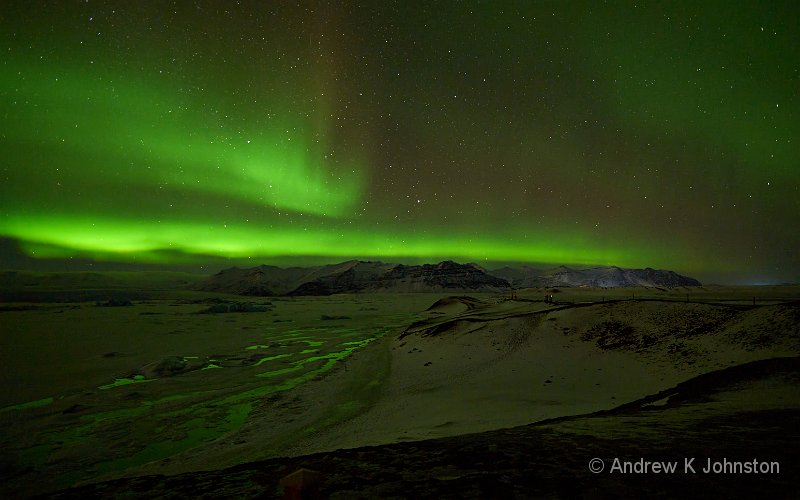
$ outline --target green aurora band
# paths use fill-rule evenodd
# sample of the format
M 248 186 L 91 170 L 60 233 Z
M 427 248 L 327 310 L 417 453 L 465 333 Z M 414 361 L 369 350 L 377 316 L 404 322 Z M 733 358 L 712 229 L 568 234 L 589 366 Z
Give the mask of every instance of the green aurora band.
M 742 8 L 719 22 L 718 6 L 626 9 L 587 2 L 586 9 L 539 5 L 502 9 L 481 4 L 391 10 L 326 6 L 223 9 L 203 2 L 166 9 L 124 4 L 80 5 L 12 3 L 1 22 L 0 111 L 5 125 L 0 133 L 0 235 L 31 257 L 171 265 L 224 260 L 253 263 L 331 262 L 354 258 L 406 261 L 456 260 L 662 267 L 684 272 L 745 270 L 748 276 L 779 276 L 798 271 L 797 236 L 783 230 L 798 210 L 798 173 L 796 69 L 799 42 L 781 9 Z
M 342 260 L 354 256 L 400 258 L 444 258 L 517 261 L 603 263 L 624 261 L 637 265 L 643 265 L 659 256 L 642 248 L 635 258 L 630 250 L 624 252 L 611 245 L 604 247 L 596 242 L 585 240 L 577 233 L 558 238 L 553 235 L 540 242 L 526 242 L 510 238 L 494 240 L 486 238 L 475 240 L 468 237 L 429 236 L 424 239 L 404 241 L 401 236 L 367 232 L 307 231 L 289 228 L 271 229 L 266 239 L 261 231 L 242 225 L 221 226 L 209 223 L 167 222 L 149 224 L 134 220 L 68 217 L 62 219 L 52 216 L 46 219 L 18 217 L 6 223 L 5 232 L 22 238 L 24 247 L 30 254 L 43 258 L 64 258 L 76 255 L 88 256 L 98 260 L 123 260 L 134 254 L 139 262 L 160 263 L 166 260 L 192 262 L 206 256 L 215 255 L 237 259 L 278 258 L 292 254 Z M 184 252 L 183 259 L 172 254 L 165 255 L 160 252 L 166 249 Z
M 364 167 L 346 170 L 347 177 L 335 176 L 326 167 L 323 155 L 310 148 L 304 123 L 282 126 L 293 131 L 236 131 L 208 129 L 199 114 L 190 113 L 191 106 L 165 89 L 150 88 L 146 82 L 131 83 L 131 77 L 109 86 L 112 76 L 49 66 L 17 63 L 2 81 L 4 88 L 14 87 L 13 101 L 5 100 L 3 111 L 16 125 L 5 136 L 15 142 L 20 165 L 29 162 L 35 154 L 26 147 L 32 130 L 41 141 L 37 148 L 52 152 L 51 165 L 17 171 L 4 200 L 14 208 L 0 223 L 1 235 L 18 238 L 27 254 L 41 258 L 87 257 L 99 260 L 162 263 L 192 259 L 191 255 L 254 259 L 297 255 L 341 259 L 355 256 L 389 258 L 448 258 L 504 261 L 573 262 L 591 264 L 621 263 L 644 265 L 660 256 L 644 248 L 621 250 L 615 244 L 594 241 L 580 232 L 560 235 L 558 227 L 546 229 L 534 243 L 518 236 L 496 238 L 454 234 L 422 235 L 413 230 L 403 233 L 353 230 L 344 218 L 359 202 Z M 296 212 L 308 224 L 319 224 L 320 218 L 335 219 L 312 230 L 289 223 L 277 228 L 275 221 L 223 223 L 211 215 L 179 213 L 176 218 L 152 212 L 151 219 L 126 215 L 135 210 L 145 215 L 144 199 L 129 199 L 124 192 L 138 188 L 163 193 L 154 204 L 175 206 L 175 195 L 208 200 L 208 192 L 227 202 L 231 200 Z M 59 164 L 73 160 L 72 191 L 59 182 L 52 195 L 64 200 L 60 208 L 37 209 L 39 196 L 58 176 Z M 104 199 L 103 191 L 113 198 Z
M 192 112 L 194 105 L 178 95 L 128 75 L 112 75 L 49 65 L 16 64 L 8 60 L 0 84 L 6 89 L 13 88 L 13 101 L 3 103 L 4 116 L 14 125 L 5 137 L 16 142 L 24 155 L 31 134 L 41 141 L 39 147 L 59 155 L 49 167 L 56 169 L 65 156 L 83 164 L 75 173 L 75 181 L 83 185 L 100 177 L 108 188 L 124 189 L 130 186 L 176 187 L 181 190 L 209 193 L 289 210 L 324 215 L 340 215 L 357 203 L 362 183 L 357 174 L 364 168 L 345 170 L 346 177 L 332 175 L 320 151 L 324 146 L 312 147 L 308 139 L 314 132 L 288 109 L 280 113 L 281 129 L 243 131 L 210 126 L 203 114 Z M 325 137 L 324 131 L 316 131 L 317 136 Z

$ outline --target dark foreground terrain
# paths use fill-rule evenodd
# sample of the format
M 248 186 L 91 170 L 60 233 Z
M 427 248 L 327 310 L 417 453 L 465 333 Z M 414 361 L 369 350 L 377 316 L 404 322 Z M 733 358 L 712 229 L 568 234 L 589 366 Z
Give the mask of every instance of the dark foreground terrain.
M 59 498 L 281 498 L 281 479 L 303 468 L 318 476 L 319 498 L 665 498 L 734 497 L 800 498 L 800 469 L 800 301 L 797 287 L 736 287 L 536 288 L 500 293 L 390 293 L 336 294 L 324 297 L 250 297 L 190 289 L 196 277 L 171 274 L 4 274 L 0 284 L 0 498 L 54 497 Z M 702 471 L 710 461 L 722 470 Z
M 327 498 L 727 498 L 798 498 L 800 494 L 800 357 L 758 361 L 702 375 L 658 394 L 603 412 L 470 435 L 329 452 L 291 458 L 280 458 L 244 464 L 218 471 L 188 473 L 169 477 L 156 475 L 110 481 L 57 492 L 53 498 L 83 498 L 93 496 L 121 498 L 192 498 L 281 498 L 280 478 L 302 467 L 321 472 L 320 497 Z M 676 462 L 675 472 L 639 472 L 643 462 Z M 709 462 L 728 463 L 728 469 L 704 471 Z M 603 460 L 603 470 L 596 473 L 589 471 L 592 459 Z M 626 472 L 614 467 L 615 458 L 634 467 Z M 756 472 L 747 472 L 745 464 L 757 460 Z

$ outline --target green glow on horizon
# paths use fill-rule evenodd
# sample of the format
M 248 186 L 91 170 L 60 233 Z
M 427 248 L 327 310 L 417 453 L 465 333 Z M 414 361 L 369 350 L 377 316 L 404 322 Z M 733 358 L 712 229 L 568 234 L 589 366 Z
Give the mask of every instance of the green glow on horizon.
M 181 222 L 146 223 L 135 220 L 67 217 L 41 218 L 33 216 L 0 221 L 0 232 L 20 239 L 26 251 L 39 258 L 91 257 L 97 260 L 124 261 L 131 259 L 141 262 L 163 263 L 180 260 L 176 254 L 160 252 L 171 251 L 188 256 L 214 255 L 237 259 L 265 259 L 293 255 L 340 258 L 423 258 L 445 256 L 466 261 L 497 260 L 528 262 L 554 262 L 592 264 L 644 265 L 655 260 L 677 262 L 684 257 L 673 252 L 663 254 L 644 248 L 622 248 L 613 242 L 593 240 L 578 233 L 558 235 L 555 231 L 538 238 L 501 238 L 488 236 L 476 237 L 442 234 L 420 238 L 411 233 L 405 235 L 378 231 L 367 233 L 350 230 L 310 231 L 289 227 L 261 231 L 246 225 L 229 225 L 225 227 L 213 223 Z

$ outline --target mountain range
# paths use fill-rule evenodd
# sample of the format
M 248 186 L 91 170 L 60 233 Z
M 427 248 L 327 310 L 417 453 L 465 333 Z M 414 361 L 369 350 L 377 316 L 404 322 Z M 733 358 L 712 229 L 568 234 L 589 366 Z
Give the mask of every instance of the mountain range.
M 409 265 L 352 260 L 338 264 L 309 267 L 297 267 L 283 268 L 266 265 L 243 269 L 236 267 L 223 270 L 193 285 L 196 290 L 219 292 L 255 296 L 308 296 L 366 292 L 497 292 L 521 288 L 542 287 L 575 287 L 579 286 L 602 287 L 657 287 L 700 286 L 700 281 L 667 270 L 643 269 L 626 269 L 613 266 L 575 269 L 564 266 L 550 269 L 538 269 L 526 266 L 516 268 L 506 267 L 489 271 L 475 264 L 461 264 L 451 261 L 444 261 L 437 264 Z
M 656 270 L 651 268 L 639 269 L 627 269 L 614 266 L 605 266 L 582 269 L 575 269 L 564 266 L 548 269 L 538 269 L 525 266 L 518 268 L 506 267 L 490 271 L 492 275 L 505 279 L 515 288 L 550 287 L 577 287 L 581 286 L 610 288 L 617 287 L 658 287 L 701 286 L 700 282 L 693 278 L 684 276 L 668 270 Z

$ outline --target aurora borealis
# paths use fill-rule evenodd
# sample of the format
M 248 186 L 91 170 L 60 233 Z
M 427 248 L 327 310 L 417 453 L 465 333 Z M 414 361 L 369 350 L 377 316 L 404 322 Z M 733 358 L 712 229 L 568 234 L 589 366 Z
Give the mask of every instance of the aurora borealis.
M 722 2 L 627 3 L 571 2 L 372 2 L 12 2 L 0 7 L 2 63 L 0 77 L 0 236 L 35 258 L 174 264 L 220 258 L 257 264 L 363 259 L 590 264 L 664 268 L 730 282 L 800 281 L 800 159 L 798 97 L 800 86 L 800 9 L 795 2 L 733 4 Z

